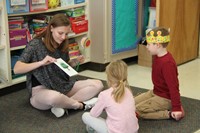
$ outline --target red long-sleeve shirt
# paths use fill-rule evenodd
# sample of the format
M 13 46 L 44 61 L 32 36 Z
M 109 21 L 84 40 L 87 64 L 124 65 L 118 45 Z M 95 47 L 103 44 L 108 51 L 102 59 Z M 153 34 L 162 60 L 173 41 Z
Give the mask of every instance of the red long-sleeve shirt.
M 173 111 L 181 111 L 181 105 L 179 89 L 178 72 L 176 63 L 174 59 L 170 53 L 168 52 L 167 54 L 161 57 L 155 56 L 153 57 L 152 74 L 152 79 L 154 86 L 153 90 L 154 94 L 158 95 L 159 96 L 171 100 L 172 110 Z

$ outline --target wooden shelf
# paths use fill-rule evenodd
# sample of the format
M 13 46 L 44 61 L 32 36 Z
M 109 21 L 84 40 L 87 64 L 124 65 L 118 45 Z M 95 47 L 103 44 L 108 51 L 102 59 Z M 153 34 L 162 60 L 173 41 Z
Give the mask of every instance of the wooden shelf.
M 30 12 L 15 14 L 10 14 L 8 15 L 9 17 L 18 16 L 30 15 L 37 14 L 42 14 L 54 12 L 66 10 L 73 8 L 82 7 L 80 6 L 85 6 L 86 5 L 86 1 L 85 3 L 77 4 L 69 6 L 59 7 L 53 9 L 49 9 L 44 11 Z
M 2 89 L 8 86 L 8 84 L 2 83 L 0 83 L 0 89 Z
M 19 77 L 12 80 L 12 85 L 24 82 L 26 81 L 26 76 L 21 76 L 23 77 Z
M 74 38 L 80 36 L 86 35 L 88 32 L 82 32 L 84 33 L 77 34 L 73 34 L 69 35 L 69 38 Z M 25 45 L 21 46 L 18 46 L 10 48 L 10 51 L 13 51 L 23 49 L 27 46 Z M 1 46 L 0 44 L 0 49 L 6 48 L 4 47 L 6 46 Z
M 5 45 L 0 45 L 0 50 L 5 48 Z
M 10 48 L 10 51 L 19 50 L 19 49 L 23 49 L 27 46 L 25 45 L 21 46 L 19 46 Z
M 80 36 L 85 35 L 89 32 L 84 32 L 82 33 L 71 35 L 70 34 L 68 38 L 74 38 Z
M 0 84 L 0 89 L 2 89 L 6 87 L 20 83 L 27 81 L 26 80 L 26 76 L 21 76 L 23 77 L 20 77 L 13 79 L 11 84 L 6 83 L 2 81 Z
M 7 82 L 6 84 L 7 80 L 5 78 L 0 75 L 0 89 L 8 86 Z

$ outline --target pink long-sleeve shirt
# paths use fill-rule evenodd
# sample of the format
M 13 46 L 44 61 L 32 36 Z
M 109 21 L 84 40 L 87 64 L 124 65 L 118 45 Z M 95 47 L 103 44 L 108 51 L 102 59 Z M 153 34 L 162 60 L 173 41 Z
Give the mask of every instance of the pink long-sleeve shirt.
M 112 95 L 113 88 L 110 88 L 106 90 L 101 92 L 98 97 L 98 100 L 94 107 L 91 109 L 90 114 L 91 116 L 96 117 L 100 116 L 104 109 L 106 111 L 107 115 L 106 122 L 108 129 L 109 133 L 136 133 L 138 130 L 139 129 L 138 120 L 135 114 L 135 102 L 132 94 L 130 90 L 128 89 L 126 89 L 124 98 L 121 103 L 116 103 Z

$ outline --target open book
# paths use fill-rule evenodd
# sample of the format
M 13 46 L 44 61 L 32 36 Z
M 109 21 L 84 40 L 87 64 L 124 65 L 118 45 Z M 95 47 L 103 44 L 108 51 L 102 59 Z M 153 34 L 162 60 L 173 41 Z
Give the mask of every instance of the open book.
M 70 77 L 78 74 L 79 73 L 75 70 L 68 64 L 62 59 L 60 58 L 58 58 L 56 62 L 54 62 L 57 66 L 63 70 L 66 74 L 70 76 Z

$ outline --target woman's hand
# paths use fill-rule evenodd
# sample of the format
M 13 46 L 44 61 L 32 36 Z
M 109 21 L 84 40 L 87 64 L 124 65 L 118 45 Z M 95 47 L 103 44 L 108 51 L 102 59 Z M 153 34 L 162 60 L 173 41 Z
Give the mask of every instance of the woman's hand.
M 71 59 L 68 63 L 73 67 L 74 67 L 80 64 L 81 62 L 82 64 L 85 60 L 85 59 L 83 55 L 78 56 L 77 58 L 73 59 Z
M 47 65 L 48 65 L 55 62 L 56 60 L 56 59 L 52 57 L 47 55 L 44 59 L 40 61 L 40 62 L 42 66 Z
M 81 55 L 76 58 L 77 60 L 77 62 L 82 63 L 86 60 L 85 59 L 83 55 Z

